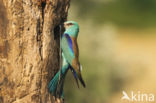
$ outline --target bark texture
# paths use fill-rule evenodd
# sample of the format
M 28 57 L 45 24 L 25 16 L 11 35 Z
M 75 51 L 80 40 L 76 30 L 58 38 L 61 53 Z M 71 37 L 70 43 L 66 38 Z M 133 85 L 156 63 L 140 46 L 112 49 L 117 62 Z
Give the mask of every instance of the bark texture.
M 59 28 L 58 26 L 66 20 L 70 0 L 53 0 L 49 1 L 41 0 L 0 0 L 0 103 L 52 103 L 52 96 L 49 94 L 47 86 L 49 81 L 50 81 L 59 68 Z

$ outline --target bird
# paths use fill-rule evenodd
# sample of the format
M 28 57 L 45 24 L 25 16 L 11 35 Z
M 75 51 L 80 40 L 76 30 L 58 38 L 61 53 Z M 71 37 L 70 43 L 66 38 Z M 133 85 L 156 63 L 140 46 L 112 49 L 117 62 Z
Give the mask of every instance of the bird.
M 50 92 L 54 94 L 54 96 L 57 96 L 57 90 L 59 90 L 58 94 L 59 98 L 64 98 L 63 85 L 64 87 L 64 80 L 68 70 L 70 69 L 72 72 L 76 81 L 78 87 L 79 87 L 78 78 L 79 80 L 83 86 L 83 87 L 87 87 L 86 86 L 81 74 L 82 67 L 79 61 L 79 50 L 77 42 L 77 39 L 79 31 L 79 26 L 77 22 L 73 21 L 66 21 L 65 23 L 64 21 L 64 26 L 65 30 L 61 37 L 60 44 L 61 44 L 61 48 L 62 54 L 61 52 L 62 60 L 62 68 L 58 71 L 54 77 L 50 82 L 48 86 Z
M 62 36 L 61 42 L 61 46 L 62 52 L 64 55 L 64 56 L 69 64 L 69 66 L 71 70 L 72 71 L 78 86 L 79 87 L 78 80 L 78 78 L 83 86 L 84 87 L 85 87 L 85 83 L 82 77 L 81 72 L 81 66 L 79 60 L 79 50 L 77 40 L 78 35 L 79 31 L 79 26 L 77 22 L 73 21 L 67 21 L 64 23 L 65 31 Z

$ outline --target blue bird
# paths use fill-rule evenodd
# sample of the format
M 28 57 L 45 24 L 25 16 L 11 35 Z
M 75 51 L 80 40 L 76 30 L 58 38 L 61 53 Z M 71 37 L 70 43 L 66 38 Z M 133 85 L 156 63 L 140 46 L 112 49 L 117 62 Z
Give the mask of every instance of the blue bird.
M 58 93 L 58 97 L 60 98 L 63 98 L 64 100 L 64 91 L 63 93 L 64 80 L 68 70 L 69 70 L 70 68 L 73 73 L 75 79 L 78 86 L 79 88 L 78 79 L 79 79 L 82 85 L 85 87 L 85 83 L 83 79 L 82 80 L 81 71 L 81 66 L 79 60 L 79 51 L 77 42 L 77 38 L 79 30 L 79 27 L 77 23 L 73 21 L 68 21 L 64 23 L 65 31 L 61 38 L 61 42 L 62 56 L 62 66 L 61 70 L 59 70 L 52 80 L 50 82 L 48 86 L 50 92 L 56 97 Z
M 78 85 L 79 88 L 78 79 L 79 79 L 82 85 L 85 87 L 85 83 L 83 79 L 82 80 L 81 71 L 81 66 L 79 60 L 79 50 L 77 42 L 78 33 L 79 31 L 79 27 L 78 23 L 77 23 L 73 21 L 68 21 L 64 23 L 65 31 L 63 35 L 62 34 L 61 45 L 62 51 L 64 55 L 64 56 L 69 64 L 74 76 Z

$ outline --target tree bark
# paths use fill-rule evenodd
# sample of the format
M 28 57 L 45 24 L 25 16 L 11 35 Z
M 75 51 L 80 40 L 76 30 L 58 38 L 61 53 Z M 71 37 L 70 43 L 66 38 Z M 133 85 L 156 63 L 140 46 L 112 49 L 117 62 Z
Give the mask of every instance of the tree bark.
M 70 0 L 53 0 L 49 1 L 41 0 L 0 0 L 0 103 L 51 103 L 53 102 L 51 93 L 49 94 L 47 86 L 49 82 L 52 78 L 59 68 L 59 44 L 60 40 L 59 29 L 59 25 L 66 20 L 68 11 L 69 5 Z

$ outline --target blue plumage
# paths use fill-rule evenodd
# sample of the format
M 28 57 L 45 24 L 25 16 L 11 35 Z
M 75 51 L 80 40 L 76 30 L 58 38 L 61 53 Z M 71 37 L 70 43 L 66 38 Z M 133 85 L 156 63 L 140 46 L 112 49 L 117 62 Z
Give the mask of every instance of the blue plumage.
M 68 21 L 64 23 L 65 28 L 65 32 L 64 33 L 61 37 L 61 44 L 62 56 L 61 54 L 62 58 L 62 66 L 61 70 L 59 70 L 50 82 L 48 86 L 49 90 L 49 92 L 53 94 L 56 97 L 63 98 L 64 100 L 64 93 L 63 89 L 65 77 L 69 68 L 72 70 L 74 77 L 79 87 L 78 80 L 78 78 L 84 87 L 85 87 L 85 84 L 82 78 L 80 71 L 81 71 L 80 68 L 81 68 L 80 65 L 78 57 L 79 57 L 79 52 L 77 43 L 77 39 L 76 41 L 78 35 L 79 29 L 79 27 L 77 23 L 73 21 Z
M 85 87 L 85 83 L 82 78 L 81 72 L 80 68 L 81 69 L 80 63 L 79 60 L 79 50 L 77 42 L 78 33 L 79 31 L 79 27 L 77 23 L 73 21 L 68 21 L 64 23 L 65 25 L 65 29 L 66 27 L 65 33 L 62 35 L 67 35 L 65 36 L 61 39 L 61 45 L 62 51 L 67 61 L 70 65 L 72 68 L 72 70 L 74 74 L 73 74 L 76 80 L 76 81 L 78 85 L 77 79 L 79 79 L 82 85 Z M 71 52 L 71 40 L 72 42 L 72 51 L 74 52 Z M 69 43 L 70 41 L 70 45 Z M 75 75 L 76 73 L 76 77 Z
M 61 92 L 58 94 L 59 99 L 60 97 L 65 98 L 63 97 L 64 95 L 63 89 L 64 81 L 65 77 L 69 68 L 69 64 L 67 63 L 65 58 L 64 57 L 62 53 L 62 63 L 63 63 L 61 71 L 60 69 L 53 78 L 48 85 L 49 91 L 51 93 L 56 97 L 57 96 L 56 92 L 57 94 L 57 90 Z M 59 84 L 60 88 L 57 88 Z M 60 75 L 60 71 L 61 73 L 61 78 Z
M 69 34 L 64 34 L 67 39 L 69 47 L 73 54 L 73 46 L 71 36 L 70 38 Z

